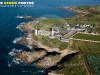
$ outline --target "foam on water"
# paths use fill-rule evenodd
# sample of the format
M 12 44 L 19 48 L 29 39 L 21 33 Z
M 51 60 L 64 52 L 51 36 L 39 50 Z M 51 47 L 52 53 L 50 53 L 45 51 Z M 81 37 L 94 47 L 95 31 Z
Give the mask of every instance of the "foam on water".
M 13 61 L 16 65 L 22 63 L 20 62 L 24 62 L 20 59 L 18 58 L 13 58 Z
M 13 49 L 8 53 L 9 59 L 12 59 L 8 61 L 8 67 L 17 65 L 23 62 L 21 59 L 15 57 L 16 54 L 22 51 L 21 49 L 14 49 L 16 48 Z
M 32 49 L 34 48 L 30 45 L 28 45 L 26 46 L 30 49 Z
M 19 65 L 22 63 L 24 63 L 21 59 L 13 57 L 11 61 L 10 59 L 8 62 L 8 67 Z
M 20 15 L 16 16 L 16 18 L 25 18 L 22 16 L 18 16 Z
M 22 37 L 21 37 L 14 39 L 13 43 L 16 43 L 22 39 Z
M 21 24 L 16 27 L 18 29 L 22 28 L 20 27 L 24 25 Z
M 15 49 L 15 48 L 11 50 L 8 54 L 9 56 L 13 56 L 17 53 L 21 52 L 23 50 L 19 49 Z
M 16 28 L 21 30 L 22 32 L 24 31 L 20 28 L 25 24 L 25 22 L 21 22 L 23 23 L 19 23 L 21 24 L 16 27 Z

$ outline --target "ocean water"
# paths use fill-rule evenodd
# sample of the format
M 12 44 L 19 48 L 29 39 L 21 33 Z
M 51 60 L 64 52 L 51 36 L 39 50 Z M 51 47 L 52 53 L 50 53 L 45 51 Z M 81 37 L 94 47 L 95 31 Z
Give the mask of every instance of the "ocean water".
M 18 45 L 14 43 L 13 44 L 14 39 L 22 36 L 26 33 L 22 32 L 16 28 L 16 27 L 21 24 L 19 23 L 26 22 L 30 21 L 31 20 L 16 18 L 16 16 L 21 15 L 26 15 L 24 14 L 30 15 L 36 18 L 42 17 L 57 18 L 62 17 L 60 18 L 70 17 L 75 15 L 75 13 L 65 10 L 63 10 L 57 7 L 64 6 L 76 6 L 93 5 L 100 5 L 100 0 L 23 0 L 26 1 L 34 1 L 34 7 L 21 8 L 19 7 L 12 8 L 11 6 L 11 8 L 5 7 L 6 8 L 0 7 L 0 75 L 46 75 L 46 74 L 43 69 L 38 68 L 36 65 L 36 63 L 34 63 L 31 65 L 21 65 L 23 64 L 19 65 L 19 64 L 14 62 L 13 60 L 16 59 L 13 56 L 14 52 L 17 52 L 23 50 L 31 50 L 27 47 L 22 45 Z M 13 0 L 16 1 L 24 1 L 22 0 Z M 8 0 L 6 1 L 10 1 L 12 0 Z M 12 51 L 12 55 L 10 54 Z M 2 0 L 0 1 L 5 1 L 3 0 Z

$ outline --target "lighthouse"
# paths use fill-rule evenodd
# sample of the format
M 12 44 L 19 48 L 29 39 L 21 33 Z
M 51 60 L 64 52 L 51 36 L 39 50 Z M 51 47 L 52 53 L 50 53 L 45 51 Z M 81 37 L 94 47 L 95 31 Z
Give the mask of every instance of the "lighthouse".
M 52 28 L 51 38 L 52 37 L 53 39 L 54 35 L 54 28 Z
M 38 35 L 38 31 L 39 30 L 35 29 L 35 35 Z

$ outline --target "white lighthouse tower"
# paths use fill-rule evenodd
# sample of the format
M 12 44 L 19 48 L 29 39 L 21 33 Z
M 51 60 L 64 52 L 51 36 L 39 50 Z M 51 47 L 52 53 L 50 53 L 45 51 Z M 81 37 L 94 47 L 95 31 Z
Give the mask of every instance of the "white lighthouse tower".
M 54 28 L 52 28 L 52 38 L 54 35 Z
M 35 29 L 35 35 L 38 35 L 38 31 L 39 30 Z
M 54 28 L 52 28 L 51 37 L 52 38 L 54 38 Z

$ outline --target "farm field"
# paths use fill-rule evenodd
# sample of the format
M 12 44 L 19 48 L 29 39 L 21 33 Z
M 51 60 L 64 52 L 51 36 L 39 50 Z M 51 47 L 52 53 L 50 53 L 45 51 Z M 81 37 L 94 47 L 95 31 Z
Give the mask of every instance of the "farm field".
M 96 43 L 92 42 L 84 41 L 75 40 L 75 42 L 79 48 L 82 52 L 82 53 L 86 54 L 87 53 L 100 53 L 100 43 Z
M 87 61 L 84 62 L 88 62 L 86 63 L 88 66 L 87 67 L 90 68 L 90 71 L 93 72 L 94 74 L 91 75 L 100 75 L 100 43 L 96 43 L 96 42 L 89 42 L 89 41 L 80 41 L 80 40 L 74 40 L 84 57 L 86 57 L 86 59 Z M 87 63 L 88 63 L 88 64 Z
M 74 40 L 74 42 L 77 46 L 76 48 L 74 44 L 71 46 L 73 49 L 77 49 L 77 47 L 78 47 L 84 58 L 85 59 L 86 57 L 86 61 L 82 61 L 86 63 L 87 68 L 91 67 L 90 68 L 90 69 L 87 70 L 90 72 L 90 75 L 100 75 L 100 43 L 93 42 L 91 41 L 98 41 L 100 42 L 100 35 L 84 34 L 80 33 L 79 33 L 74 36 L 73 37 L 73 38 L 78 39 L 82 39 L 83 41 L 79 40 Z M 75 16 L 70 18 L 66 18 L 66 20 L 69 24 L 70 25 L 73 27 L 78 24 L 81 25 L 87 24 L 91 25 L 87 30 L 88 33 L 92 33 L 94 29 L 98 34 L 100 34 L 100 6 L 78 6 L 76 7 L 70 7 L 72 10 L 73 11 L 77 13 L 77 9 L 79 11 L 86 12 L 85 14 L 83 13 L 79 13 Z M 91 40 L 89 41 L 85 41 L 83 40 Z M 93 70 L 93 72 L 95 73 L 91 74 Z M 81 73 L 80 75 L 82 75 Z M 84 73 L 83 75 L 85 75 Z
M 74 37 L 73 35 L 73 38 L 80 39 L 89 40 L 96 41 L 100 41 L 100 35 L 96 35 L 88 34 L 77 33 Z
M 93 71 L 95 75 L 100 75 L 100 54 L 87 54 L 86 56 L 91 68 L 92 68 Z

